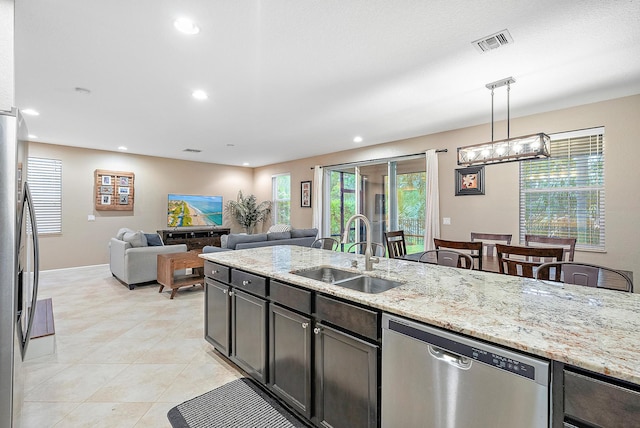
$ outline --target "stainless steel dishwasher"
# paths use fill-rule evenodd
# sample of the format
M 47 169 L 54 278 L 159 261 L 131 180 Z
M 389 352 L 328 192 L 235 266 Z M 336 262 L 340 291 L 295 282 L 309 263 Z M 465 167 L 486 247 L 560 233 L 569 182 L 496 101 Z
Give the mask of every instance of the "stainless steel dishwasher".
M 400 318 L 383 314 L 382 352 L 382 387 L 381 415 L 383 428 L 471 428 L 475 427 L 492 428 L 537 428 L 549 426 L 549 363 L 459 335 Z

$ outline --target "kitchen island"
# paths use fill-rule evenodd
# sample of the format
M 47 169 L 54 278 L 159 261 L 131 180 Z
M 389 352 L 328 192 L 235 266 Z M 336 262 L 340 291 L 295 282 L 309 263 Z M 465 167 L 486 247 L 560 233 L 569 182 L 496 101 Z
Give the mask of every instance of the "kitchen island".
M 356 272 L 364 267 L 364 256 L 298 247 L 279 246 L 264 248 L 202 255 L 206 260 L 312 291 L 322 296 L 333 296 L 341 300 L 396 315 L 536 356 L 627 382 L 631 388 L 640 383 L 640 368 L 637 363 L 638 351 L 640 347 L 640 296 L 628 293 L 548 282 L 477 271 L 471 271 L 399 260 L 382 258 L 367 275 L 400 281 L 402 285 L 379 294 L 368 294 L 296 275 L 291 272 L 322 266 L 328 266 Z M 358 261 L 358 268 L 351 268 L 354 260 Z

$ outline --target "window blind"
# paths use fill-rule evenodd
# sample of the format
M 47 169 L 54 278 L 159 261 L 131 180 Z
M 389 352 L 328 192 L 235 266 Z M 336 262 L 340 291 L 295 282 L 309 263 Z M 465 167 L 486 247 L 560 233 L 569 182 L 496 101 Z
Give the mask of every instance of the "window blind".
M 39 235 L 46 234 L 57 234 L 62 233 L 62 160 L 28 157 L 28 166 L 27 179 L 32 197 Z
M 604 127 L 576 131 L 551 135 L 550 151 L 551 158 L 520 162 L 520 241 L 524 243 L 524 234 L 530 234 L 559 237 L 577 237 L 577 248 L 585 250 L 605 251 L 605 203 L 604 170 L 605 161 L 604 150 Z

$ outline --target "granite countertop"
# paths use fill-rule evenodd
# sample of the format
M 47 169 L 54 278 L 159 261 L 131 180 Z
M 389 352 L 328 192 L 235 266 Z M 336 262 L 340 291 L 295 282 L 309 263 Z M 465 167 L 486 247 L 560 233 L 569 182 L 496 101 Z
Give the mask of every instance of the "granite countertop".
M 378 294 L 368 294 L 295 275 L 290 272 L 320 266 L 329 266 L 356 271 L 364 269 L 364 256 L 295 246 L 275 246 L 200 255 L 205 259 L 284 281 L 324 293 L 364 304 L 391 313 L 505 346 L 635 383 L 640 385 L 640 366 L 637 361 L 640 348 L 640 295 L 615 291 L 541 281 L 486 272 L 466 270 L 393 259 L 381 258 L 370 275 L 401 281 L 404 285 Z M 358 261 L 358 269 L 350 267 L 353 259 Z

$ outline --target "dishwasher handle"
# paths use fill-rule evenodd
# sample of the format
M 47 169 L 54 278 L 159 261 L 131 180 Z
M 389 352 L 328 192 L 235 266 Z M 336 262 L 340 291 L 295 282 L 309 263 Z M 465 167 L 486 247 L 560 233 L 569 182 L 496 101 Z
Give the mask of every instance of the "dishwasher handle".
M 428 345 L 428 349 L 429 353 L 433 358 L 437 359 L 462 370 L 467 370 L 471 368 L 472 364 L 472 359 L 452 353 L 446 350 L 432 345 Z

